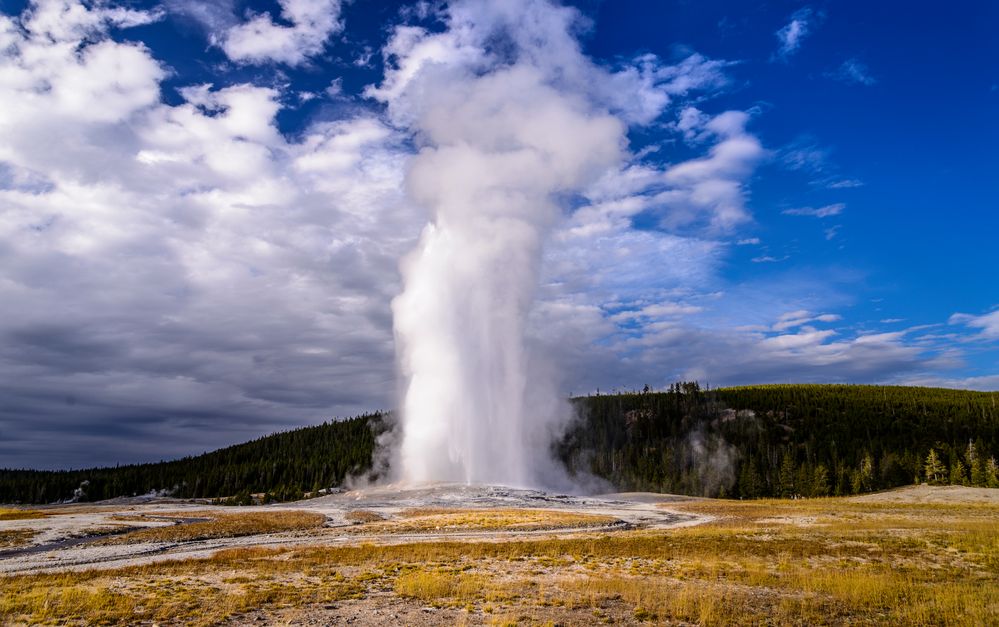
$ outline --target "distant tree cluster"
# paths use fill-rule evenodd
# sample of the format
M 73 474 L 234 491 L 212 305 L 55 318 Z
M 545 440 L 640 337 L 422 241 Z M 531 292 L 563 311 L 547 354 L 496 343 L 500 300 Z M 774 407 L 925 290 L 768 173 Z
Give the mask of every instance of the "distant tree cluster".
M 931 448 L 924 463 L 924 476 L 925 482 L 931 485 L 959 485 L 979 487 L 999 488 L 999 464 L 994 456 L 985 457 L 982 451 L 982 443 L 970 441 L 962 455 L 952 449 L 950 453 L 951 460 L 949 467 L 944 464 L 942 456 L 938 454 L 936 448 Z
M 620 490 L 642 490 L 718 497 L 741 498 L 847 495 L 923 482 L 998 487 L 996 455 L 999 451 L 999 393 L 904 387 L 829 385 L 768 385 L 707 390 L 692 382 L 672 384 L 665 392 L 644 391 L 628 394 L 598 395 L 573 399 L 579 418 L 552 449 L 572 473 L 601 476 Z M 388 428 L 386 416 L 373 414 L 268 436 L 251 442 L 176 461 L 74 471 L 0 470 L 0 502 L 43 503 L 70 499 L 93 500 L 160 492 L 179 497 L 217 498 L 233 506 L 295 499 L 342 483 L 349 475 L 371 472 L 377 437 Z

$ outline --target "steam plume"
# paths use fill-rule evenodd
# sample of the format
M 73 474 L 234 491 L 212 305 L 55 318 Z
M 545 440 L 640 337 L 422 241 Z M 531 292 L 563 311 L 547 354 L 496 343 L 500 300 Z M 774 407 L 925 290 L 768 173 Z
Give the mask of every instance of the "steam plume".
M 623 159 L 626 125 L 611 112 L 612 91 L 600 92 L 617 77 L 595 66 L 582 54 L 571 31 L 580 21 L 575 10 L 536 0 L 502 1 L 471 0 L 451 4 L 446 17 L 447 31 L 433 34 L 414 27 L 398 27 L 387 49 L 392 65 L 383 84 L 370 92 L 387 103 L 394 123 L 410 128 L 419 148 L 407 177 L 407 194 L 431 215 L 416 248 L 401 264 L 405 290 L 392 302 L 397 348 L 402 376 L 402 436 L 397 463 L 403 480 L 410 482 L 453 481 L 528 486 L 550 485 L 549 442 L 560 418 L 556 390 L 530 371 L 537 357 L 528 338 L 527 321 L 535 297 L 544 242 L 563 212 L 563 201 Z

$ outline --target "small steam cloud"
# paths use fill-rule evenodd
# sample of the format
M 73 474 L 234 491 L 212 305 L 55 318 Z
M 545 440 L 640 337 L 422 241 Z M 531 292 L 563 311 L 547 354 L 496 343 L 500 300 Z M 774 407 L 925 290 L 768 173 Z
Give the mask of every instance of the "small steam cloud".
M 562 214 L 564 201 L 622 162 L 626 154 L 626 123 L 653 119 L 669 99 L 656 85 L 649 62 L 614 73 L 595 65 L 583 55 L 573 33 L 582 23 L 577 11 L 540 0 L 464 0 L 449 5 L 445 31 L 436 34 L 410 25 L 397 28 L 385 52 L 390 65 L 383 83 L 368 93 L 386 103 L 393 123 L 410 130 L 419 148 L 407 177 L 407 194 L 431 214 L 417 247 L 402 263 L 404 290 L 393 302 L 395 335 L 402 379 L 401 438 L 396 465 L 401 479 L 408 482 L 454 481 L 530 487 L 551 486 L 561 474 L 550 459 L 550 442 L 570 413 L 547 376 L 543 358 L 528 339 L 527 320 L 535 299 L 544 242 Z
M 684 466 L 690 468 L 697 479 L 700 495 L 714 497 L 729 491 L 735 485 L 738 450 L 718 434 L 705 433 L 703 428 L 699 427 L 688 434 L 685 442 L 684 453 Z

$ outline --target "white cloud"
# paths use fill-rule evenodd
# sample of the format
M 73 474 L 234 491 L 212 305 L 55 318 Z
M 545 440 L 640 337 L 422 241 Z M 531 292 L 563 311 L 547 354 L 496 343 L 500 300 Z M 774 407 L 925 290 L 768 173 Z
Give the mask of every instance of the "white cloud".
M 340 17 L 342 0 L 278 0 L 281 7 L 281 17 L 291 25 L 276 24 L 271 14 L 250 14 L 247 21 L 230 27 L 219 36 L 219 42 L 228 57 L 234 61 L 246 63 L 282 63 L 293 66 L 302 64 L 311 58 L 321 54 L 331 36 L 344 28 Z
M 808 216 L 822 218 L 840 215 L 845 208 L 845 203 L 835 203 L 817 208 L 807 207 L 787 209 L 781 212 L 786 215 L 803 216 Z
M 906 385 L 960 389 L 968 389 L 982 391 L 999 391 L 999 374 L 965 377 L 953 377 L 923 376 L 908 378 L 901 382 Z
M 814 12 L 810 7 L 804 7 L 791 15 L 789 22 L 775 33 L 779 43 L 779 47 L 774 58 L 785 61 L 799 50 L 803 41 L 812 31 L 817 22 L 821 20 L 823 14 Z
M 783 166 L 789 170 L 796 171 L 803 171 L 815 174 L 820 173 L 827 169 L 829 158 L 829 151 L 820 147 L 808 138 L 800 138 L 781 150 L 780 159 Z
M 834 314 L 828 314 L 812 315 L 808 310 L 798 310 L 785 313 L 778 317 L 778 321 L 772 325 L 772 330 L 781 332 L 792 328 L 799 327 L 814 322 L 818 322 L 829 323 L 841 320 L 841 316 Z
M 160 99 L 168 71 L 145 45 L 111 40 L 110 30 L 157 20 L 159 13 L 112 9 L 101 3 L 40 0 L 17 21 L 0 16 L 0 300 L 9 304 L 0 320 L 0 456 L 10 465 L 57 457 L 60 464 L 153 459 L 185 454 L 332 416 L 394 406 L 396 387 L 389 300 L 399 292 L 397 261 L 411 247 L 426 216 L 401 193 L 413 148 L 391 122 L 426 112 L 404 95 L 416 73 L 474 72 L 484 53 L 474 34 L 462 32 L 462 20 L 500 19 L 504 3 L 462 2 L 457 27 L 447 35 L 400 27 L 384 53 L 400 62 L 372 94 L 391 102 L 391 121 L 378 113 L 353 111 L 341 119 L 315 121 L 289 138 L 278 130 L 276 118 L 291 91 L 239 82 L 183 86 L 179 104 Z M 691 141 L 696 156 L 661 167 L 639 159 L 596 179 L 546 247 L 532 331 L 564 368 L 568 391 L 662 382 L 698 374 L 713 384 L 792 380 L 895 380 L 935 368 L 938 340 L 927 335 L 857 334 L 842 328 L 812 328 L 839 321 L 827 298 L 804 303 L 774 294 L 790 289 L 781 280 L 740 290 L 719 278 L 739 225 L 749 221 L 745 186 L 767 151 L 747 128 L 750 115 L 736 110 L 708 113 L 691 105 L 699 95 L 725 89 L 727 63 L 692 54 L 673 66 L 647 55 L 611 69 L 566 61 L 581 52 L 557 27 L 543 36 L 537 63 L 599 104 L 586 114 L 612 113 L 633 124 L 677 118 L 675 133 Z M 300 64 L 321 53 L 329 36 L 340 28 L 339 3 L 331 14 L 316 15 L 320 2 L 287 3 L 284 26 L 267 14 L 240 26 L 218 12 L 212 30 L 247 35 L 235 59 Z M 951 318 L 990 339 L 999 334 L 996 313 Z M 635 230 L 631 220 L 644 213 L 655 216 L 657 229 Z M 427 120 L 444 135 L 457 120 Z M 57 442 L 86 442 L 53 456 Z M 484 124 L 476 137 L 484 143 L 495 137 Z M 741 238 L 741 245 L 758 245 L 760 238 Z M 270 42 L 252 41 L 254 35 L 274 35 Z
M 759 245 L 761 242 L 760 238 L 754 237 L 752 238 L 746 238 L 738 240 L 736 244 L 740 246 L 751 245 Z
M 766 153 L 758 139 L 744 130 L 749 118 L 748 114 L 738 111 L 727 111 L 709 119 L 702 127 L 718 140 L 709 150 L 707 156 L 682 162 L 666 170 L 662 177 L 668 187 L 651 200 L 663 210 L 663 225 L 669 228 L 677 228 L 693 224 L 706 217 L 708 227 L 714 231 L 727 231 L 748 220 L 749 216 L 745 206 L 745 193 L 743 184 Z
M 420 217 L 400 193 L 407 155 L 393 129 L 370 114 L 310 125 L 292 140 L 278 132 L 275 119 L 283 95 L 274 89 L 245 84 L 185 86 L 181 104 L 165 105 L 158 96 L 166 73 L 145 46 L 112 41 L 104 34 L 111 21 L 101 9 L 68 2 L 58 12 L 42 2 L 26 13 L 24 31 L 0 29 L 11 43 L 0 52 L 0 202 L 1 301 L 14 304 L 0 320 L 0 394 L 6 399 L 0 415 L 5 463 L 40 462 L 37 443 L 88 441 L 88 448 L 59 451 L 59 464 L 85 463 L 96 459 L 130 461 L 191 453 L 286 427 L 392 405 L 394 369 L 388 301 L 397 290 L 396 263 L 416 235 Z M 120 438 L 135 440 L 123 458 Z
M 682 379 L 695 379 L 716 386 L 747 383 L 804 382 L 901 382 L 905 378 L 953 364 L 946 358 L 936 355 L 934 349 L 921 346 L 900 333 L 853 335 L 837 329 L 818 330 L 804 325 L 796 331 L 772 333 L 746 328 L 706 326 L 698 317 L 661 324 L 649 324 L 637 329 L 626 319 L 615 333 L 608 333 L 601 318 L 566 315 L 557 322 L 563 327 L 585 329 L 583 341 L 567 334 L 551 349 L 567 356 L 563 362 L 579 393 L 618 387 L 631 388 L 646 382 L 658 387 Z
M 850 58 L 843 62 L 837 70 L 826 74 L 829 78 L 850 84 L 869 86 L 876 84 L 877 80 L 872 76 L 869 69 L 866 64 L 855 58 Z
M 831 189 L 842 189 L 862 187 L 864 185 L 863 181 L 856 179 L 842 179 L 829 182 L 826 186 Z
M 950 324 L 955 325 L 959 324 L 976 329 L 980 329 L 978 334 L 980 338 L 993 339 L 999 339 L 999 309 L 989 313 L 976 316 L 976 315 L 961 313 L 956 313 L 951 316 L 949 320 Z

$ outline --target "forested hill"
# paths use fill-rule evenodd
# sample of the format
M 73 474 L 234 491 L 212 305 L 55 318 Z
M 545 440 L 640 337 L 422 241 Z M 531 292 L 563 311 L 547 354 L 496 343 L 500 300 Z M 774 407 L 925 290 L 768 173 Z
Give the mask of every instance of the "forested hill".
M 602 476 L 620 490 L 645 490 L 713 496 L 740 497 L 852 494 L 925 481 L 999 487 L 995 457 L 999 455 L 999 392 L 990 393 L 924 388 L 830 385 L 775 385 L 702 390 L 695 382 L 672 385 L 668 391 L 582 397 L 573 399 L 579 418 L 553 449 L 572 472 Z M 176 497 L 238 496 L 245 503 L 251 493 L 267 492 L 276 499 L 300 498 L 304 492 L 341 484 L 348 475 L 370 470 L 377 436 L 387 428 L 383 416 L 374 414 L 281 433 L 199 456 L 168 462 L 74 471 L 0 470 L 0 502 L 50 502 L 74 497 L 91 501 L 163 490 Z
M 581 418 L 558 449 L 568 467 L 602 476 L 621 489 L 732 497 L 845 495 L 922 482 L 999 486 L 995 456 L 999 456 L 999 392 L 978 392 L 931 388 L 845 385 L 772 385 L 701 390 L 695 382 L 673 385 L 667 393 L 647 392 L 575 399 Z
M 279 433 L 215 451 L 174 461 L 82 470 L 60 471 L 0 470 L 0 503 L 46 503 L 74 498 L 91 501 L 163 491 L 172 496 L 184 498 L 244 495 L 249 500 L 249 493 L 270 492 L 273 497 L 280 500 L 301 498 L 304 491 L 338 485 L 349 475 L 368 470 L 371 466 L 376 437 L 384 428 L 379 413 Z

